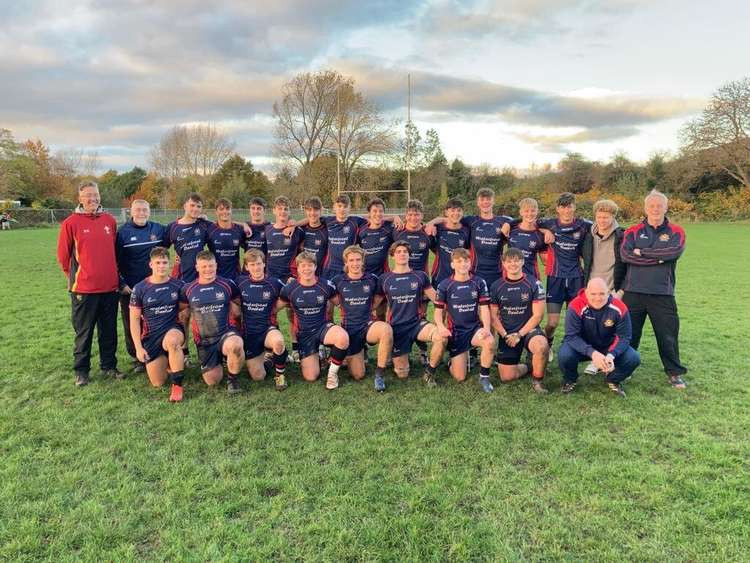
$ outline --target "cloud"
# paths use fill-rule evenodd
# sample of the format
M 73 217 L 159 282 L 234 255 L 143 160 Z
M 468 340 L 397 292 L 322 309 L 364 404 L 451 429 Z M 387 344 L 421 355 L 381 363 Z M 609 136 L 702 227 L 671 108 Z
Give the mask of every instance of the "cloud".
M 613 126 L 588 129 L 572 133 L 560 134 L 537 134 L 526 132 L 520 132 L 514 133 L 514 136 L 525 143 L 533 144 L 539 151 L 550 153 L 561 153 L 568 152 L 568 143 L 606 142 L 631 137 L 639 134 L 640 130 L 636 127 Z

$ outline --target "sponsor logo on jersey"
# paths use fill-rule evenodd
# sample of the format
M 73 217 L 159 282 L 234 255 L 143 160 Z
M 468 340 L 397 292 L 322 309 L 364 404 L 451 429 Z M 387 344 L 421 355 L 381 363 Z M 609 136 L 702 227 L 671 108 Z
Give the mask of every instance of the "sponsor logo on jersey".
M 225 294 L 224 293 L 219 291 L 220 292 L 216 292 L 216 298 L 219 299 L 224 299 Z
M 344 234 L 349 234 L 351 230 L 351 227 L 349 226 L 344 226 L 342 230 Z
M 323 303 L 324 301 L 324 296 L 322 295 L 318 295 L 317 294 L 316 299 L 318 303 Z
M 178 293 L 176 292 L 171 292 L 171 294 L 170 294 L 172 299 L 177 299 L 178 297 Z
M 371 287 L 370 286 L 369 284 L 363 284 L 363 286 L 362 287 L 364 292 L 370 292 Z
M 528 301 L 529 299 L 530 295 L 527 291 L 526 293 L 521 293 L 521 297 L 522 301 Z
M 472 298 L 476 299 L 478 296 L 478 292 L 476 290 L 472 290 L 471 293 Z
M 580 239 L 581 235 L 581 233 L 579 232 L 574 232 L 573 234 L 573 238 L 577 240 L 578 239 Z
M 318 239 L 317 238 L 314 242 L 315 245 L 317 246 L 321 246 L 322 244 L 322 240 Z
M 419 243 L 419 248 L 423 250 L 424 249 L 426 249 L 427 245 L 427 243 L 423 241 Z
M 194 230 L 194 234 L 196 235 L 200 235 L 201 231 L 200 232 L 200 228 L 195 228 Z
M 415 282 L 411 282 L 410 285 L 411 289 L 416 290 L 418 287 L 418 282 L 414 281 Z
M 271 297 L 271 292 L 269 291 L 263 291 L 262 295 L 263 299 L 270 299 Z
M 530 241 L 529 243 L 529 247 L 533 249 L 534 248 L 536 247 L 536 241 Z

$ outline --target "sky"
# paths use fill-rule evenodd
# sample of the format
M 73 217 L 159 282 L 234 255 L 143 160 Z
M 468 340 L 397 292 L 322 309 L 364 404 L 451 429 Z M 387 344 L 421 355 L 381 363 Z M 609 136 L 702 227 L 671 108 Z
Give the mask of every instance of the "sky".
M 745 0 L 474 0 L 451 0 L 356 2 L 342 0 L 202 1 L 192 0 L 126 1 L 0 1 L 0 128 L 10 129 L 16 139 L 39 138 L 56 150 L 75 149 L 98 153 L 103 169 L 149 168 L 149 151 L 166 131 L 180 124 L 211 123 L 236 142 L 238 152 L 262 169 L 272 172 L 272 106 L 285 82 L 299 72 L 334 69 L 355 79 L 358 88 L 377 103 L 389 119 L 406 121 L 407 75 L 412 79 L 412 119 L 421 131 L 436 128 L 448 159 L 458 157 L 470 164 L 521 169 L 556 163 L 568 152 L 577 151 L 594 160 L 606 160 L 619 151 L 640 162 L 658 150 L 677 151 L 680 126 L 699 113 L 719 85 L 749 75 L 747 37 L 750 3 Z

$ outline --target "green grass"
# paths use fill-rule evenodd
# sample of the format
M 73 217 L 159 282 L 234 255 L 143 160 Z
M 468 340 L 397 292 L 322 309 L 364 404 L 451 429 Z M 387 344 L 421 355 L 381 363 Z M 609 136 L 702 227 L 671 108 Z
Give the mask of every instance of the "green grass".
M 549 397 L 534 396 L 527 381 L 497 386 L 494 395 L 480 394 L 476 380 L 427 390 L 416 380 L 398 382 L 388 373 L 389 389 L 383 396 L 373 393 L 371 376 L 358 385 L 347 378 L 336 393 L 327 393 L 321 384 L 304 384 L 293 370 L 292 385 L 284 394 L 274 391 L 271 381 L 243 385 L 251 391 L 235 398 L 201 384 L 196 370 L 189 370 L 184 404 L 168 404 L 166 390 L 151 389 L 142 375 L 117 382 L 94 377 L 90 386 L 76 390 L 70 369 L 72 345 L 69 298 L 53 255 L 57 230 L 21 230 L 0 234 L 0 362 L 4 379 L 0 394 L 0 559 L 173 560 L 177 559 L 470 560 L 746 560 L 750 549 L 750 402 L 746 373 L 750 359 L 745 300 L 749 294 L 748 225 L 689 225 L 688 250 L 678 266 L 678 303 L 681 311 L 683 360 L 690 369 L 688 390 L 678 393 L 667 385 L 649 328 L 644 336 L 642 365 L 629 383 L 626 401 L 610 395 L 601 381 L 585 376 L 573 396 L 561 396 L 556 365 L 548 370 Z M 121 366 L 127 365 L 121 344 Z

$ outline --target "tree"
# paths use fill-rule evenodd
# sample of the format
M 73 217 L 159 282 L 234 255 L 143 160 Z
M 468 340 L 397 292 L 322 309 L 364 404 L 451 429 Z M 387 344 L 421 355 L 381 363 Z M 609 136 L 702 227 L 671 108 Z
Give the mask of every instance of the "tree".
M 352 82 L 343 82 L 339 87 L 337 92 L 338 100 L 336 107 L 336 116 L 332 123 L 333 133 L 331 138 L 341 163 L 342 184 L 345 188 L 349 187 L 353 169 L 366 158 L 385 154 L 391 151 L 396 143 L 392 125 L 386 123 L 376 105 L 367 99 L 360 93 L 355 91 Z
M 256 171 L 250 161 L 246 161 L 242 156 L 235 154 L 227 159 L 211 178 L 208 186 L 203 193 L 210 205 L 221 195 L 224 189 L 230 182 L 234 182 L 236 176 L 241 178 L 248 194 L 241 206 L 246 206 L 251 195 L 261 197 L 268 200 L 270 193 L 270 184 L 265 176 L 260 171 Z
M 430 129 L 426 131 L 425 142 L 422 148 L 422 161 L 425 166 L 430 167 L 447 164 L 447 160 L 442 150 L 438 132 L 434 129 Z
M 687 154 L 705 161 L 708 166 L 725 172 L 746 188 L 750 185 L 750 77 L 727 83 L 718 89 L 713 95 L 709 103 L 700 116 L 688 122 L 681 131 L 683 150 Z
M 222 187 L 220 194 L 222 198 L 230 199 L 234 208 L 243 208 L 247 206 L 250 198 L 250 192 L 243 176 L 241 173 L 235 172 Z
M 274 133 L 276 140 L 274 152 L 278 157 L 295 161 L 301 166 L 308 164 L 331 147 L 332 124 L 336 114 L 336 92 L 340 87 L 353 84 L 353 80 L 349 78 L 345 79 L 340 73 L 332 70 L 326 70 L 313 73 L 307 72 L 299 74 L 283 85 L 281 100 L 273 104 L 273 114 L 277 121 Z
M 5 199 L 18 199 L 26 206 L 30 205 L 36 198 L 34 191 L 34 180 L 38 173 L 38 167 L 35 161 L 27 154 L 22 145 L 15 141 L 10 130 L 6 129 L 0 129 L 0 194 Z
M 211 175 L 233 154 L 236 144 L 210 124 L 187 126 L 176 126 L 165 134 L 161 139 L 158 145 L 152 148 L 150 158 L 152 166 L 159 174 L 172 180 L 185 177 L 206 177 Z
M 137 166 L 128 172 L 121 174 L 110 175 L 107 179 L 99 183 L 102 205 L 106 207 L 119 207 L 126 203 L 139 189 L 147 176 L 146 171 Z
M 569 153 L 558 163 L 558 171 L 560 172 L 559 183 L 559 187 L 560 191 L 568 191 L 574 193 L 584 193 L 590 190 L 594 182 L 592 177 L 593 163 L 584 158 L 580 153 Z

